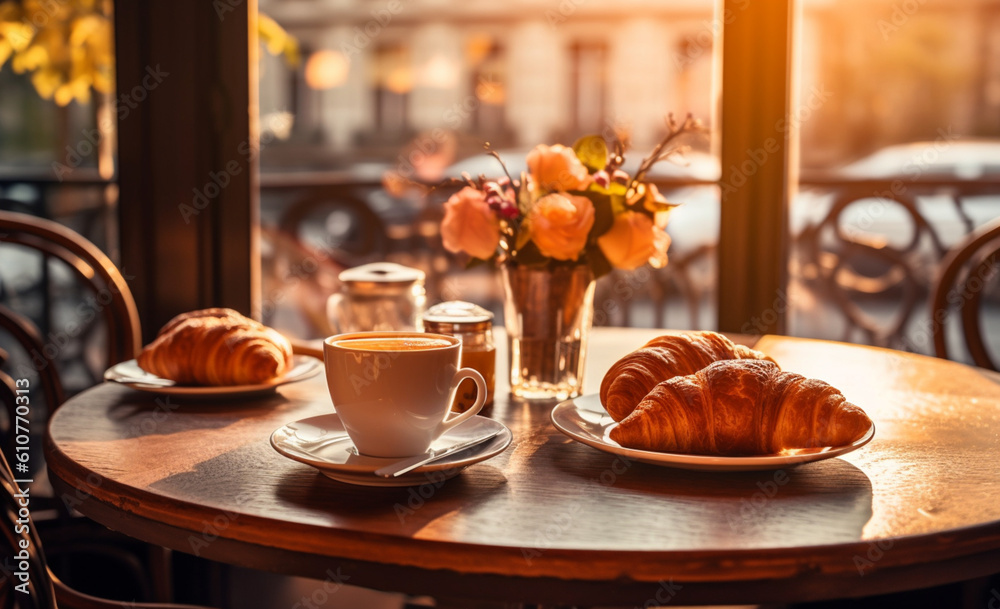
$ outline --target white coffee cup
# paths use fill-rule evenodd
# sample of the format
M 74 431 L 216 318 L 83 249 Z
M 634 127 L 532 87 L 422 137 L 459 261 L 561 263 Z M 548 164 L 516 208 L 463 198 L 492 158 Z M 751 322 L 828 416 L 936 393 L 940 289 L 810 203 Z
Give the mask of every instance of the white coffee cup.
M 324 341 L 324 357 L 328 386 L 334 407 L 357 450 L 362 454 L 375 457 L 398 458 L 422 454 L 445 432 L 478 413 L 486 400 L 486 383 L 479 371 L 469 368 L 459 368 L 461 340 L 448 335 L 414 332 L 360 332 L 331 336 Z M 456 416 L 449 417 L 458 385 L 466 378 L 471 378 L 478 386 L 478 396 L 472 408 Z

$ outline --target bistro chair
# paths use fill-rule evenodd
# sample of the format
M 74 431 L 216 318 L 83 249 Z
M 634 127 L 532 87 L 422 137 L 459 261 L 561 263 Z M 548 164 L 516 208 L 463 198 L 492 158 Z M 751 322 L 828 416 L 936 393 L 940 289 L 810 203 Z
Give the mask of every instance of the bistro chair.
M 176 608 L 181 609 L 185 606 L 162 604 L 147 604 L 106 600 L 78 592 L 62 583 L 48 568 L 41 542 L 29 511 L 22 511 L 24 499 L 19 497 L 20 488 L 5 457 L 0 457 L 0 485 L 2 489 L 2 503 L 3 555 L 12 558 L 8 566 L 13 568 L 12 572 L 5 572 L 0 585 L 0 606 L 4 609 L 16 607 L 20 609 L 53 609 L 57 607 L 72 609 L 108 609 L 126 606 L 141 609 L 165 609 Z M 27 583 L 27 595 L 13 588 L 22 583 Z M 31 497 L 28 506 L 29 510 L 35 497 Z M 26 573 L 25 581 L 17 573 Z
M 284 210 L 278 222 L 278 228 L 306 245 L 318 250 L 323 250 L 352 261 L 356 264 L 384 259 L 389 247 L 389 239 L 384 222 L 365 200 L 356 194 L 337 186 L 314 189 L 295 201 Z
M 37 328 L 28 318 L 0 304 L 0 327 L 10 335 L 17 344 L 28 353 L 42 353 L 45 346 L 44 340 Z M 39 374 L 38 382 L 47 404 L 52 404 L 54 408 L 65 400 L 65 393 L 59 376 L 54 366 L 47 366 L 40 369 L 31 368 Z M 0 357 L 0 367 L 8 359 L 9 354 L 4 353 L 3 357 Z
M 71 354 L 77 354 L 83 361 L 89 358 L 85 349 L 94 344 L 105 343 L 104 358 L 96 372 L 84 365 L 86 380 L 77 390 L 100 381 L 103 368 L 133 358 L 141 346 L 141 330 L 137 307 L 122 273 L 98 247 L 75 232 L 55 222 L 19 213 L 0 211 L 0 244 L 10 244 L 25 253 L 35 252 L 36 256 L 23 257 L 22 265 L 28 266 L 40 256 L 37 282 L 28 271 L 16 281 L 12 281 L 8 273 L 18 271 L 9 264 L 0 275 L 0 296 L 11 309 L 14 302 L 23 303 L 31 312 L 19 311 L 23 316 L 31 318 L 47 341 L 46 349 L 36 352 L 45 362 L 64 368 Z M 68 273 L 83 287 L 83 298 L 76 292 L 59 302 L 58 296 L 66 291 L 65 282 L 55 281 Z M 105 337 L 100 337 L 97 328 L 105 327 Z M 69 379 L 63 378 L 63 386 L 69 390 Z
M 980 227 L 949 251 L 941 265 L 941 271 L 935 282 L 931 297 L 930 312 L 935 354 L 942 358 L 950 358 L 946 331 L 953 312 L 957 310 L 960 315 L 960 325 L 965 345 L 972 360 L 978 366 L 996 371 L 998 367 L 988 351 L 980 319 L 981 308 L 990 301 L 986 293 L 991 281 L 997 276 L 1000 250 L 1000 219 L 996 219 Z
M 21 213 L 0 211 L 0 245 L 3 249 L 5 264 L 0 273 L 0 338 L 7 350 L 0 361 L 4 373 L 0 380 L 0 397 L 7 414 L 0 438 L 6 458 L 12 458 L 15 395 L 10 384 L 22 377 L 30 382 L 33 464 L 41 464 L 42 431 L 49 416 L 61 406 L 72 384 L 77 392 L 100 381 L 104 367 L 133 358 L 140 348 L 141 335 L 137 307 L 123 275 L 98 247 L 72 230 L 54 222 Z M 166 597 L 169 586 L 168 552 L 164 549 L 154 548 L 117 534 L 70 511 L 48 486 L 42 469 L 41 478 L 32 493 L 36 524 L 41 528 L 58 567 L 72 570 L 72 566 L 99 557 L 128 578 L 142 595 Z M 147 555 L 152 567 L 152 580 L 140 555 Z

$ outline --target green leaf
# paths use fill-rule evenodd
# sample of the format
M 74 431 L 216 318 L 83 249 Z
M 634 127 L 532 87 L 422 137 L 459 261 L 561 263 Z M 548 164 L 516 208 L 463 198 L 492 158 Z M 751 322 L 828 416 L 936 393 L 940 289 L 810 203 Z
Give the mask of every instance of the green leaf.
M 681 205 L 677 203 L 663 202 L 652 202 L 653 212 L 665 211 L 669 211 Z
M 595 211 L 595 220 L 590 232 L 589 237 L 591 241 L 602 235 L 611 229 L 617 216 L 623 213 L 627 210 L 627 201 L 624 195 L 613 195 L 603 194 L 592 191 L 585 194 L 591 200 Z
M 591 240 L 607 232 L 612 226 L 614 222 L 615 216 L 614 204 L 611 196 L 594 193 L 589 193 L 589 198 L 593 204 L 595 213 L 594 223 L 591 229 L 589 237 Z
M 596 279 L 610 272 L 613 267 L 607 259 L 600 248 L 596 243 L 588 246 L 585 251 L 588 263 Z
M 623 213 L 627 210 L 627 197 L 623 194 L 614 194 L 610 196 L 613 211 L 616 217 L 617 216 Z
M 602 170 L 606 167 L 608 158 L 608 149 L 606 143 L 602 137 L 598 135 L 589 135 L 581 138 L 574 143 L 573 148 L 574 152 L 579 160 L 593 173 Z
M 522 172 L 520 178 L 520 187 L 518 191 L 518 197 L 517 204 L 520 215 L 526 218 L 533 205 L 532 195 L 528 187 L 527 172 Z
M 624 198 L 628 191 L 627 185 L 616 182 L 611 182 L 607 188 L 601 186 L 592 182 L 588 189 L 592 192 L 595 192 L 607 195 L 616 195 Z

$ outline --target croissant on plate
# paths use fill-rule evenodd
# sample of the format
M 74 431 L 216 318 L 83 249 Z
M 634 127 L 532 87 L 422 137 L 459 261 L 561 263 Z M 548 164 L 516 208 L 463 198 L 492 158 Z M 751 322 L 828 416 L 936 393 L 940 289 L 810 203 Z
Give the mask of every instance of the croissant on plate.
M 715 363 L 692 375 L 676 377 L 657 385 L 633 411 L 610 431 L 609 437 L 625 447 L 653 451 L 707 455 L 737 456 L 775 454 L 787 449 L 809 448 L 846 445 L 862 437 L 872 424 L 863 410 L 847 401 L 839 390 L 824 382 L 781 370 L 773 363 L 760 360 L 728 360 Z
M 726 337 L 715 332 L 705 331 L 661 336 L 650 341 L 641 348 L 627 355 L 614 364 L 604 377 L 600 389 L 600 401 L 614 420 L 619 421 L 628 416 L 654 386 L 673 377 L 692 374 L 719 360 L 748 359 L 765 359 L 773 362 L 767 355 L 745 346 L 736 344 Z
M 291 367 L 292 349 L 288 340 L 278 332 L 244 316 L 231 309 L 211 308 L 179 315 L 168 322 L 161 330 L 157 338 L 140 353 L 137 359 L 139 366 L 146 371 L 161 377 L 171 379 L 182 385 L 245 385 L 262 383 L 284 374 Z

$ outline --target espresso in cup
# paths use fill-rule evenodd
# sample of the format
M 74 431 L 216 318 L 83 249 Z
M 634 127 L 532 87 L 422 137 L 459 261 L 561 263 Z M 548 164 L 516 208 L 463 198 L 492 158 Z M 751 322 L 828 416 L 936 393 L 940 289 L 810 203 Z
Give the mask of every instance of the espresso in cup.
M 336 345 L 345 349 L 380 351 L 408 351 L 446 348 L 453 344 L 445 340 L 431 337 L 419 336 L 421 337 L 379 338 L 351 338 L 337 341 Z
M 328 385 L 334 408 L 359 453 L 373 457 L 399 458 L 422 454 L 445 432 L 479 412 L 485 402 L 486 386 L 482 375 L 472 368 L 459 368 L 461 340 L 452 336 L 411 332 L 363 332 L 338 335 L 325 339 L 324 358 Z M 456 416 L 449 416 L 458 386 L 464 379 L 473 379 L 481 395 L 472 408 Z

